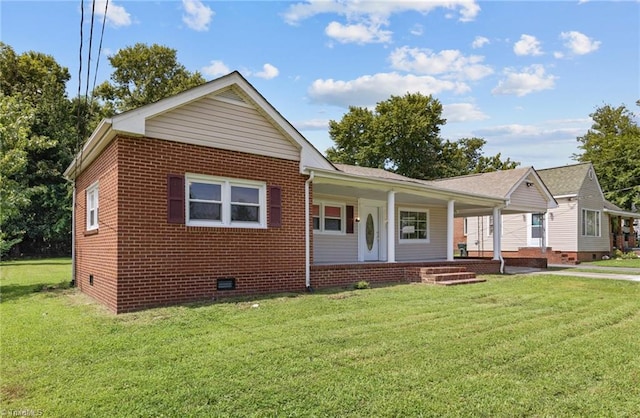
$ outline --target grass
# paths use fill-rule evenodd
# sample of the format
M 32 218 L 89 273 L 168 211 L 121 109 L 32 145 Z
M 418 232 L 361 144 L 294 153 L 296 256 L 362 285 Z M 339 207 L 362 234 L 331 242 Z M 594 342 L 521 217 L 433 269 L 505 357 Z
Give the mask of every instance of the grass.
M 14 411 L 35 411 L 44 416 L 152 417 L 167 416 L 367 416 L 471 416 L 502 417 L 525 416 L 637 416 L 640 406 L 640 284 L 629 282 L 539 275 L 523 276 L 488 276 L 485 284 L 444 288 L 424 285 L 409 285 L 276 297 L 221 303 L 178 306 L 114 316 L 74 289 L 48 288 L 69 281 L 70 264 L 65 260 L 1 264 L 1 409 L 6 415 Z
M 634 259 L 616 259 L 602 260 L 584 263 L 580 265 L 587 267 L 591 265 L 610 267 L 640 268 L 640 258 L 636 258 Z

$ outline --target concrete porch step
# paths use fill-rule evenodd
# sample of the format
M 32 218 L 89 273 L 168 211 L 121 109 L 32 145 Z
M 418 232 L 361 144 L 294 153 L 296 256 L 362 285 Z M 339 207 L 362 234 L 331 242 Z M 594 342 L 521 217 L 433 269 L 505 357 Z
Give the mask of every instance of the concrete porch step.
M 419 268 L 421 275 L 430 274 L 456 273 L 461 272 L 465 272 L 467 271 L 465 267 L 457 266 L 437 266 L 435 267 L 423 267 Z

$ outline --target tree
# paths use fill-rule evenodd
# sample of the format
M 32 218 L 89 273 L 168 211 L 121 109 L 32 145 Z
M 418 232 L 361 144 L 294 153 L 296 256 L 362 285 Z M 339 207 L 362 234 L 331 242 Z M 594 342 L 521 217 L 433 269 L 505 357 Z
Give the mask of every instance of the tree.
M 3 96 L 3 107 L 9 113 L 3 114 L 3 156 L 14 155 L 18 164 L 11 167 L 3 166 L 2 180 L 8 184 L 11 191 L 5 191 L 15 197 L 13 210 L 9 210 L 8 215 L 2 217 L 0 226 L 4 234 L 12 235 L 6 237 L 5 242 L 16 244 L 21 238 L 20 251 L 29 254 L 64 254 L 69 252 L 71 216 L 69 185 L 61 175 L 70 162 L 78 141 L 74 118 L 70 111 L 70 102 L 66 96 L 66 84 L 70 77 L 68 70 L 60 65 L 49 55 L 31 51 L 17 55 L 10 46 L 0 43 L 0 92 Z
M 483 138 L 463 138 L 455 142 L 446 141 L 443 146 L 442 160 L 444 161 L 441 170 L 441 177 L 445 178 L 475 173 L 481 173 L 502 170 L 506 170 L 515 168 L 521 164 L 513 161 L 509 158 L 503 162 L 501 158 L 501 153 L 491 157 L 487 157 L 483 156 L 482 149 L 486 142 Z
M 191 73 L 182 65 L 178 63 L 176 50 L 155 44 L 149 46 L 142 43 L 138 43 L 133 46 L 122 49 L 108 58 L 114 70 L 111 76 L 111 83 L 106 81 L 97 87 L 94 93 L 96 97 L 103 100 L 108 113 L 112 115 L 118 113 L 137 108 L 143 105 L 151 103 L 204 83 L 204 79 L 199 72 Z
M 514 168 L 520 164 L 511 160 L 501 161 L 501 154 L 491 157 L 484 157 L 481 150 L 487 141 L 480 138 L 464 138 L 455 142 L 443 141 L 440 136 L 440 127 L 447 122 L 442 116 L 442 105 L 437 99 L 417 93 L 408 93 L 404 96 L 392 96 L 388 100 L 378 103 L 374 111 L 359 107 L 351 107 L 339 122 L 329 121 L 329 134 L 336 145 L 327 150 L 327 157 L 334 162 L 387 169 L 406 176 L 421 179 L 434 179 L 462 175 L 472 173 Z
M 616 107 L 606 104 L 599 108 L 589 116 L 594 120 L 591 127 L 585 135 L 577 138 L 582 152 L 573 156 L 579 162 L 591 162 L 594 166 L 602 189 L 607 199 L 617 205 L 628 210 L 640 207 L 640 129 L 634 114 L 623 105 Z M 640 105 L 640 100 L 636 104 Z

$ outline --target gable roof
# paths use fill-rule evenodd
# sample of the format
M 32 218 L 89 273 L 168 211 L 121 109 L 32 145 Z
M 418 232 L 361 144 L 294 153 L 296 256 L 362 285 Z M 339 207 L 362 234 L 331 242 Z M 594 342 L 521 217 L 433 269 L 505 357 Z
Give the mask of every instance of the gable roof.
M 551 204 L 555 205 L 555 200 L 551 193 L 533 167 L 523 167 L 513 169 L 467 175 L 430 181 L 429 183 L 448 189 L 479 193 L 489 196 L 494 196 L 506 199 L 510 199 L 512 195 L 523 182 L 532 182 L 540 189 L 542 193 Z
M 336 170 L 334 166 L 275 109 L 239 72 L 235 71 L 229 74 L 161 100 L 114 116 L 109 119 L 104 119 L 94 131 L 78 154 L 63 174 L 68 178 L 75 178 L 92 162 L 116 135 L 121 134 L 136 136 L 145 136 L 147 121 L 152 118 L 212 95 L 225 95 L 231 89 L 245 101 L 253 106 L 275 127 L 281 132 L 283 136 L 300 150 L 300 172 L 306 166 L 313 166 L 330 170 Z
M 589 170 L 593 170 L 592 163 L 580 163 L 577 164 L 538 170 L 539 175 L 554 196 L 578 195 L 585 179 L 589 174 Z

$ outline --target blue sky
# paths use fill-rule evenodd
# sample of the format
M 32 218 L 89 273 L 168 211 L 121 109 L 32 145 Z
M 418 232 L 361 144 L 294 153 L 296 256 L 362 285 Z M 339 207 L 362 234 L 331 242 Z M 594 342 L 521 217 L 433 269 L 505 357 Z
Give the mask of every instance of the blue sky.
M 107 80 L 112 71 L 107 56 L 136 43 L 158 43 L 178 50 L 178 60 L 191 71 L 200 71 L 207 81 L 237 69 L 296 127 L 322 152 L 333 144 L 327 132 L 328 120 L 340 120 L 350 105 L 373 107 L 379 101 L 408 92 L 432 94 L 442 102 L 447 123 L 442 129 L 442 138 L 452 140 L 474 136 L 486 139 L 485 156 L 501 152 L 502 156 L 539 169 L 574 163 L 570 156 L 578 151 L 576 137 L 585 134 L 591 125 L 589 114 L 604 104 L 622 105 L 638 114 L 636 103 L 640 96 L 640 1 L 593 2 L 589 1 L 507 1 L 475 2 L 471 0 L 389 1 L 174 1 L 136 1 L 110 0 L 97 77 L 98 83 Z M 0 39 L 19 53 L 32 50 L 49 54 L 71 71 L 70 94 L 77 93 L 80 38 L 80 1 L 0 1 Z M 93 82 L 105 1 L 97 1 L 90 77 Z M 86 77 L 91 2 L 85 2 L 83 84 Z

